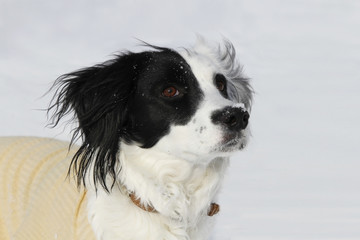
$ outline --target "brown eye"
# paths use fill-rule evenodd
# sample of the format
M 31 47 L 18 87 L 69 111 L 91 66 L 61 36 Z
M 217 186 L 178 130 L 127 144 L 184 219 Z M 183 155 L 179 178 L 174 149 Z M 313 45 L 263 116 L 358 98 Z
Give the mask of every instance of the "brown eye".
M 178 96 L 179 95 L 179 91 L 174 87 L 169 87 L 165 89 L 164 89 L 162 93 L 163 96 L 171 98 L 172 97 Z
M 216 86 L 219 91 L 224 91 L 225 89 L 225 83 L 221 80 L 216 80 Z
M 226 87 L 227 81 L 224 75 L 222 74 L 216 74 L 215 77 L 214 81 L 215 85 L 220 92 L 222 92 L 222 94 L 225 94 L 226 92 Z

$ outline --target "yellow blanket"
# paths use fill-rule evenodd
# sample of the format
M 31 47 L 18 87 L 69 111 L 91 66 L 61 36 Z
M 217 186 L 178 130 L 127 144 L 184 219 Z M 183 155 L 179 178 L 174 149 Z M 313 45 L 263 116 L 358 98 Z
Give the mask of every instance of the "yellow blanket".
M 86 210 L 86 191 L 78 191 L 75 183 L 72 178 L 66 178 L 69 165 L 74 151 L 68 152 L 68 143 L 50 139 L 25 137 L 6 137 L 0 139 L 0 240 L 48 240 L 52 239 L 67 240 L 96 240 L 87 219 Z

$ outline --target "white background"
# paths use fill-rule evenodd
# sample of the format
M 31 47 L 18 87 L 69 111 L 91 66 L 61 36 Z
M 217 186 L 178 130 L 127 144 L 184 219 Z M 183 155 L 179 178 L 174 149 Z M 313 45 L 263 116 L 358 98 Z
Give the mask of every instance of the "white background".
M 239 61 L 244 65 L 245 74 L 251 78 L 256 93 L 251 120 L 253 136 L 248 149 L 234 157 L 220 198 L 221 210 L 213 239 L 224 240 L 270 240 L 308 240 L 337 239 L 341 240 L 360 239 L 360 11 L 360 0 L 280 0 L 162 1 L 116 0 L 98 1 L 0 0 L 0 135 L 33 135 L 70 140 L 70 129 L 63 126 L 52 129 L 46 128 L 46 113 L 38 109 L 45 109 L 50 101 L 51 94 L 43 96 L 59 75 L 109 59 L 113 53 L 127 49 L 135 51 L 139 50 L 137 38 L 156 45 L 171 47 L 191 46 L 198 33 L 211 40 L 218 41 L 225 37 L 231 40 L 237 49 Z

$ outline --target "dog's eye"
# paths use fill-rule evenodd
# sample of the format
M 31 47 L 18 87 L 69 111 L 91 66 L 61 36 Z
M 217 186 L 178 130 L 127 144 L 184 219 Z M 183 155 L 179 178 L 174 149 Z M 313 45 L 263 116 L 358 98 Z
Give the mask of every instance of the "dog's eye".
M 169 98 L 174 97 L 179 95 L 179 91 L 174 87 L 170 86 L 172 87 L 168 87 L 163 90 L 162 94 L 164 97 L 168 97 Z
M 227 91 L 228 88 L 227 87 L 228 82 L 226 78 L 223 74 L 219 73 L 217 74 L 216 74 L 214 78 L 213 83 L 217 89 L 218 89 L 220 93 L 224 98 L 229 99 L 229 97 Z
M 220 74 L 216 74 L 215 79 L 215 81 L 214 81 L 217 88 L 220 92 L 222 92 L 226 91 L 226 79 L 224 75 Z
M 221 92 L 225 90 L 225 85 L 226 87 L 224 80 L 222 79 L 216 79 L 216 86 L 219 91 L 221 91 Z

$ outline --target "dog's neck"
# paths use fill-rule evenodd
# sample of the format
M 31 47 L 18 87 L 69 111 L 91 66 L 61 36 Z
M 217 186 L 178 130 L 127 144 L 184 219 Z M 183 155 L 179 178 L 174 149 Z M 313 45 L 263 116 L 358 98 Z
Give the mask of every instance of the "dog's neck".
M 228 158 L 220 158 L 214 159 L 207 165 L 196 165 L 191 162 L 154 151 L 129 145 L 123 145 L 119 153 L 119 168 L 115 186 L 110 194 L 100 189 L 97 193 L 93 191 L 89 195 L 89 219 L 99 239 L 129 239 L 130 235 L 135 239 L 158 239 L 163 238 L 155 234 L 164 234 L 170 237 L 165 239 L 205 239 L 209 232 L 208 228 L 215 218 L 207 216 L 209 212 L 216 213 L 218 207 L 211 208 L 211 203 L 216 202 L 216 196 L 228 164 Z M 119 226 L 126 225 L 130 222 L 140 222 L 144 225 L 138 231 L 134 230 L 134 226 L 125 227 L 120 230 Z M 136 194 L 137 204 L 133 202 L 129 196 L 130 192 Z M 141 208 L 149 209 L 151 206 L 156 212 L 145 211 Z M 106 224 L 111 222 L 115 225 Z M 109 183 L 113 182 L 109 178 Z M 155 236 L 150 238 L 146 236 Z
M 130 193 L 129 196 L 131 200 L 136 206 L 145 211 L 152 213 L 158 213 L 154 207 L 150 206 L 145 206 L 142 204 L 141 203 L 141 199 L 137 197 L 135 193 Z M 220 210 L 220 206 L 216 203 L 211 203 L 211 206 L 210 204 L 209 209 L 207 215 L 209 216 L 213 216 L 217 214 Z
M 161 214 L 174 218 L 181 218 L 185 216 L 189 218 L 197 218 L 200 213 L 206 215 L 210 212 L 216 212 L 215 209 L 211 209 L 212 204 L 215 200 L 216 194 L 228 163 L 227 159 L 219 158 L 213 160 L 207 165 L 197 165 L 191 162 L 171 156 L 167 154 L 142 148 L 132 145 L 123 145 L 120 154 L 120 162 L 121 168 L 118 181 L 125 187 L 128 192 L 135 193 L 139 204 L 145 208 L 152 208 Z M 196 209 L 203 209 L 197 213 Z

